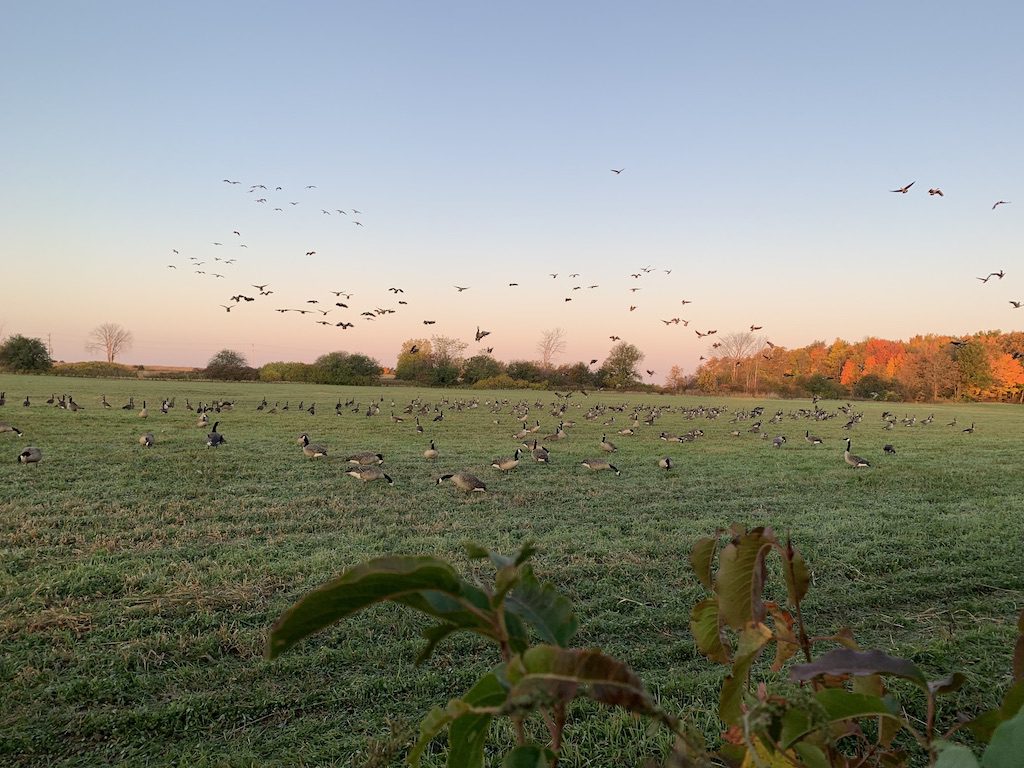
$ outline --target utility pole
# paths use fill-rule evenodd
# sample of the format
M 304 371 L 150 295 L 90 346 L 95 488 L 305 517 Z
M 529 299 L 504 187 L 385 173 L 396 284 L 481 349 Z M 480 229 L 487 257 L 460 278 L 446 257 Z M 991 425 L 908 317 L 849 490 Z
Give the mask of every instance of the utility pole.
M 52 338 L 52 334 L 48 332 L 47 337 L 47 351 L 51 358 L 53 357 Z

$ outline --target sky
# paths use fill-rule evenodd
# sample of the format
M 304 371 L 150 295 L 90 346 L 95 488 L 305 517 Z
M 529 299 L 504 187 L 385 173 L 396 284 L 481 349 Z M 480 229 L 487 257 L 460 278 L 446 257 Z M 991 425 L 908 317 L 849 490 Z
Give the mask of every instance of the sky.
M 562 327 L 568 346 L 559 363 L 606 357 L 613 334 L 641 348 L 658 384 L 674 364 L 692 373 L 712 342 L 693 331 L 757 331 L 776 344 L 794 348 L 818 339 L 908 338 L 916 334 L 1022 330 L 1024 279 L 1018 256 L 1024 232 L 1024 49 L 1019 42 L 1024 6 L 1011 2 L 791 3 L 601 2 L 273 2 L 81 3 L 11 3 L 4 13 L 0 181 L 0 335 L 19 333 L 48 340 L 59 360 L 96 359 L 86 348 L 90 330 L 102 322 L 120 322 L 136 338 L 122 363 L 202 366 L 221 348 L 237 349 L 256 365 L 275 360 L 311 360 L 329 351 L 362 352 L 393 366 L 403 340 L 439 334 L 461 338 L 471 355 L 486 344 L 500 360 L 533 359 L 543 330 Z M 326 317 L 274 309 L 331 309 Z M 370 321 L 361 312 L 395 309 Z M 1005 278 L 975 279 L 1003 269 Z M 477 326 L 492 334 L 475 343 Z

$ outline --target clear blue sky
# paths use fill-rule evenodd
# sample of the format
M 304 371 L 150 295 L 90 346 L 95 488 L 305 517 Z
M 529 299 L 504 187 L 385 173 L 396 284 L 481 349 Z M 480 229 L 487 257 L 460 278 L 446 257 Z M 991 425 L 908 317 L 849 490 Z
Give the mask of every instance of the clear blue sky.
M 223 346 L 238 348 L 257 362 L 305 358 L 336 349 L 366 352 L 391 365 L 402 340 L 434 332 L 471 339 L 477 323 L 493 333 L 486 341 L 500 358 L 532 357 L 541 330 L 559 325 L 567 331 L 566 361 L 604 357 L 613 333 L 640 346 L 659 381 L 673 363 L 692 371 L 708 346 L 693 329 L 743 330 L 755 322 L 776 343 L 794 347 L 818 339 L 1020 328 L 1024 319 L 1007 301 L 1024 298 L 1024 275 L 1018 256 L 1024 231 L 1022 83 L 1024 8 L 1017 3 L 889 2 L 831 3 L 199 3 L 10 3 L 4 22 L 0 183 L 3 258 L 0 321 L 6 333 L 51 334 L 57 357 L 84 360 L 87 331 L 102 321 L 120 322 L 137 337 L 127 362 L 201 364 Z M 326 318 L 356 323 L 350 331 L 316 325 L 312 316 L 272 311 L 332 299 L 331 288 L 356 294 Z M 268 283 L 275 294 L 226 312 L 218 306 L 254 283 Z M 224 279 L 194 274 L 187 257 L 196 257 Z M 398 310 L 371 322 L 358 314 L 379 307 Z M 1001 269 L 1007 277 L 982 285 L 974 277 Z M 888 191 L 916 180 L 906 196 Z M 690 327 L 659 322 L 678 316 Z

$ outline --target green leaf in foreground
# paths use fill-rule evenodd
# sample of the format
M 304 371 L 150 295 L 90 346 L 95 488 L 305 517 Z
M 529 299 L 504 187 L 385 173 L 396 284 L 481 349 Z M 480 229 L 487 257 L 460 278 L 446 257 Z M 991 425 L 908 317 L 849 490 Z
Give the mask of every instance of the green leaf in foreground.
M 936 739 L 935 747 L 938 754 L 938 758 L 933 768 L 979 768 L 979 763 L 970 749 L 964 745 Z
M 696 603 L 691 610 L 690 628 L 699 651 L 711 660 L 724 664 L 731 664 L 731 653 L 723 638 L 719 617 L 717 600 L 711 598 Z
M 543 640 L 547 643 L 566 647 L 578 628 L 578 622 L 572 610 L 570 601 L 556 590 L 552 584 L 539 582 L 529 565 L 521 567 L 521 579 L 505 602 L 506 609 L 520 618 L 535 629 Z
M 738 536 L 722 549 L 719 555 L 719 564 L 715 588 L 718 598 L 720 615 L 723 622 L 739 632 L 749 623 L 761 623 L 765 614 L 762 598 L 762 593 L 766 577 L 765 556 L 772 546 L 772 540 L 763 528 L 756 528 L 748 533 Z
M 690 553 L 690 560 L 691 566 L 700 581 L 709 591 L 713 591 L 712 570 L 712 562 L 717 543 L 717 538 L 704 537 L 699 539 L 693 546 Z
M 1024 754 L 1024 708 L 1011 719 L 1007 720 L 996 728 L 981 761 L 982 768 L 1020 768 Z
M 548 768 L 553 755 L 549 750 L 534 743 L 517 747 L 505 755 L 502 764 L 502 768 Z
M 485 618 L 488 603 L 486 595 L 461 579 L 451 566 L 439 559 L 428 556 L 409 557 L 395 556 L 374 559 L 353 567 L 342 575 L 306 594 L 277 620 L 271 630 L 266 649 L 267 658 L 273 659 L 304 638 L 373 604 L 389 600 L 405 604 L 441 619 L 445 622 L 493 637 L 491 626 Z

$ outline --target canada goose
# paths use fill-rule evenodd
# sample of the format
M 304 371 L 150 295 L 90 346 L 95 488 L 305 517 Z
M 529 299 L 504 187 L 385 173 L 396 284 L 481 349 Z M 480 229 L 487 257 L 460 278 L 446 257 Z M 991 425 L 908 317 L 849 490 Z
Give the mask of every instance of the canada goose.
M 972 422 L 970 427 L 966 428 L 962 430 L 962 433 L 969 434 L 973 434 L 975 430 L 975 424 Z
M 785 444 L 786 440 L 786 436 L 778 436 L 773 439 L 772 444 L 774 448 L 781 448 Z
M 617 449 L 615 445 L 607 440 L 606 435 L 603 435 L 600 443 L 600 447 L 602 451 L 609 452 L 615 452 Z
M 300 438 L 302 446 L 303 454 L 310 459 L 325 457 L 328 455 L 327 449 L 324 445 L 310 443 L 307 433 L 303 433 Z
M 138 418 L 148 418 L 148 411 L 146 406 L 146 402 L 144 399 L 142 409 L 138 413 Z
M 154 436 L 152 432 L 147 432 L 139 437 L 138 441 L 140 445 L 148 448 L 153 446 L 155 442 Z
M 212 430 L 208 435 L 206 445 L 209 447 L 216 447 L 222 444 L 226 443 L 226 438 L 216 431 L 220 421 L 214 423 Z
M 13 432 L 19 437 L 23 435 L 22 431 L 12 425 L 0 421 L 0 433 Z
M 581 465 L 593 471 L 612 470 L 617 476 L 621 474 L 618 469 L 607 461 L 602 459 L 588 459 L 581 462 Z
M 823 442 L 822 438 L 815 436 L 811 436 L 808 429 L 805 433 L 805 440 L 813 445 L 819 445 Z
M 364 482 L 369 482 L 377 480 L 384 480 L 390 485 L 394 484 L 393 479 L 377 466 L 365 466 L 347 471 L 347 475 L 358 479 Z
M 844 452 L 844 459 L 846 463 L 855 468 L 866 467 L 870 467 L 870 463 L 858 456 L 854 455 L 850 452 L 851 444 L 851 438 L 846 438 L 846 448 Z
M 521 449 L 517 448 L 512 457 L 500 457 L 495 459 L 491 464 L 491 466 L 502 471 L 509 471 L 515 468 L 520 463 L 520 457 L 522 453 Z
M 542 446 L 538 447 L 538 443 L 535 439 L 531 452 L 535 461 L 542 463 L 549 463 L 549 450 Z
M 422 434 L 424 430 L 424 429 L 420 423 L 419 418 L 417 415 L 415 422 L 416 420 L 416 426 L 415 428 L 417 433 Z
M 349 456 L 346 459 L 347 463 L 364 466 L 377 464 L 378 465 L 383 463 L 384 459 L 383 455 L 379 453 L 375 453 L 367 451 L 363 451 Z
M 204 427 L 208 425 L 208 416 L 204 411 L 199 417 L 195 425 L 199 427 Z
M 4 392 L 0 392 L 0 406 L 4 405 L 6 401 L 6 393 Z
M 896 454 L 896 450 L 892 444 L 887 444 L 883 447 L 883 451 L 887 454 L 894 455 Z
M 435 444 L 433 440 L 430 441 L 430 447 L 423 452 L 424 458 L 430 460 L 436 460 L 440 454 L 436 449 Z
M 673 469 L 674 465 L 672 459 L 666 456 L 661 458 L 658 463 L 659 466 L 667 471 Z
M 42 457 L 41 450 L 35 447 L 27 447 L 18 455 L 18 462 L 24 464 L 37 463 L 41 461 Z
M 101 406 L 107 409 L 111 409 L 112 407 L 107 400 L 104 393 L 101 398 Z M 51 396 L 51 399 L 47 401 L 49 404 L 53 404 L 53 396 Z
M 468 493 L 473 492 L 486 492 L 486 485 L 479 479 L 470 473 L 461 470 L 460 472 L 441 475 L 436 482 L 439 486 L 443 481 L 448 480 L 460 490 Z

